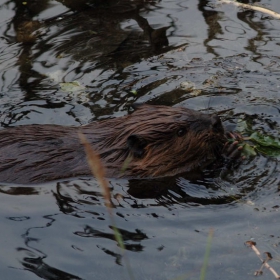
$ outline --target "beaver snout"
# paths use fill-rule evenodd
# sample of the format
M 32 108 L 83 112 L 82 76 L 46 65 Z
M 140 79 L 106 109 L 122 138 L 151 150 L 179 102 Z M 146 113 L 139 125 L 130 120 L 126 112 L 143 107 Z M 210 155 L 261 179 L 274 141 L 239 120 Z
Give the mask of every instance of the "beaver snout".
M 215 114 L 214 113 L 211 117 L 211 123 L 213 132 L 218 133 L 224 133 L 224 129 L 222 123 L 222 122 L 219 116 Z

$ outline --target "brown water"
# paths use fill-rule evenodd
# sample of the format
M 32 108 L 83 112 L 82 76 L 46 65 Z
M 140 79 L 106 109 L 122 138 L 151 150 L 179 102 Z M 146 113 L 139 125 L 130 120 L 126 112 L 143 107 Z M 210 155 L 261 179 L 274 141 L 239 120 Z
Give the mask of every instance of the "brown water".
M 280 126 L 279 104 L 280 100 L 280 21 L 266 14 L 238 8 L 229 4 L 221 4 L 217 1 L 108 1 L 42 1 L 0 1 L 0 72 L 1 76 L 0 107 L 0 119 L 2 127 L 36 123 L 43 124 L 80 125 L 95 120 L 128 114 L 134 102 L 183 106 L 202 111 L 219 113 L 228 129 L 235 129 L 239 118 L 252 124 L 253 129 L 279 138 Z M 274 258 L 269 264 L 280 274 L 279 193 L 279 158 L 260 155 L 246 160 L 223 180 L 218 177 L 195 181 L 180 177 L 169 180 L 140 181 L 111 180 L 112 195 L 121 194 L 122 199 L 112 199 L 115 205 L 116 223 L 122 234 L 126 248 L 124 257 L 114 238 L 109 219 L 100 190 L 95 180 L 90 178 L 76 179 L 34 186 L 0 184 L 1 251 L 0 256 L 1 279 L 199 279 L 210 229 L 214 231 L 206 279 L 254 279 L 254 272 L 262 265 L 253 251 L 243 244 L 248 240 L 255 241 L 261 253 L 270 252 Z M 76 80 L 85 88 L 78 91 L 62 91 L 60 82 L 71 82 Z M 280 13 L 280 2 L 276 0 L 251 1 Z M 186 91 L 181 88 L 182 82 L 192 82 L 198 91 Z M 261 279 L 275 279 L 270 272 L 265 269 Z M 134 277 L 128 276 L 128 260 Z

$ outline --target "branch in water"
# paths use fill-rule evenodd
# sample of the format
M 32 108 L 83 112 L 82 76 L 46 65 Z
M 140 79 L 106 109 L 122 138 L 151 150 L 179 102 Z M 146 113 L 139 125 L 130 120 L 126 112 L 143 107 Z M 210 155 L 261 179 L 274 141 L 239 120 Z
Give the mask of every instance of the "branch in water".
M 269 9 L 263 7 L 247 4 L 240 3 L 234 0 L 219 0 L 220 3 L 231 4 L 232 4 L 238 7 L 242 7 L 243 8 L 252 10 L 261 12 L 269 15 L 277 19 L 280 19 L 280 14 Z

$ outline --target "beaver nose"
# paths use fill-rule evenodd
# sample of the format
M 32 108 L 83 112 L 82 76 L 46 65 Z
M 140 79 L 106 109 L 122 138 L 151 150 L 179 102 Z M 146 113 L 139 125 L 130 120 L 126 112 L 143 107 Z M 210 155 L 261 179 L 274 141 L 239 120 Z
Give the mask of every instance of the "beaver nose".
M 211 122 L 213 131 L 216 132 L 221 132 L 223 133 L 224 131 L 221 120 L 219 116 L 215 114 L 214 113 L 211 117 Z

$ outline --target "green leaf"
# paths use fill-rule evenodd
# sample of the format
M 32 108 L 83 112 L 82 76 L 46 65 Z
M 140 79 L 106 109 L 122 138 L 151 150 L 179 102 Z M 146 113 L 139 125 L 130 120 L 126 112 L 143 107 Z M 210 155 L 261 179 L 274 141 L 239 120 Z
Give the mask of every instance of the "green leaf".
M 275 138 L 271 136 L 263 135 L 258 132 L 254 132 L 249 138 L 251 140 L 257 143 L 262 146 L 269 147 L 273 147 L 279 149 L 280 149 L 280 140 Z
M 242 155 L 246 156 L 247 157 L 255 156 L 257 155 L 256 151 L 256 147 L 248 144 L 249 143 L 245 143 L 242 150 Z
M 268 147 L 258 146 L 257 145 L 256 150 L 259 152 L 268 156 L 275 157 L 279 157 L 280 155 L 280 149 Z
M 244 144 L 242 152 L 243 155 L 248 156 L 256 156 L 258 151 L 259 152 L 268 156 L 279 157 L 280 155 L 280 138 L 277 138 L 269 135 L 265 135 L 261 133 L 258 131 L 253 131 L 251 124 L 248 121 L 240 119 L 237 124 L 236 130 L 242 134 L 246 134 L 251 136 L 247 137 L 244 137 L 244 141 L 243 141 L 239 144 Z M 254 145 L 251 145 L 253 141 Z

